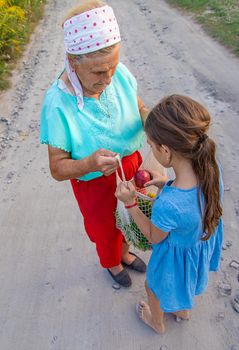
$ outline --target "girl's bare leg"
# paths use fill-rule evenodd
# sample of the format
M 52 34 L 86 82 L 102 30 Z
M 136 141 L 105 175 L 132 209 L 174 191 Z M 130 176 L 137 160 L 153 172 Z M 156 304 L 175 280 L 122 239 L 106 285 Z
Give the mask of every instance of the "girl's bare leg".
M 177 316 L 178 317 L 182 318 L 184 320 L 189 320 L 190 316 L 190 314 L 189 310 L 181 310 L 177 312 L 173 312 L 172 314 Z
M 140 318 L 149 326 L 154 329 L 157 333 L 161 333 L 161 334 L 165 332 L 165 327 L 163 322 L 164 314 L 160 307 L 160 303 L 159 301 L 154 294 L 148 287 L 146 282 L 145 281 L 145 286 L 148 298 L 148 304 L 143 301 L 141 301 L 137 304 L 136 309 Z

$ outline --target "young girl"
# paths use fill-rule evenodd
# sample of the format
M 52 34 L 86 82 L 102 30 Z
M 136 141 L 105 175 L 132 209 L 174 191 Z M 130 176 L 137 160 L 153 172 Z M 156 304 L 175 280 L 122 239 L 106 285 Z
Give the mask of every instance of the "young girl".
M 220 171 L 215 156 L 215 143 L 207 134 L 211 120 L 209 113 L 202 105 L 188 97 L 177 95 L 173 95 L 163 99 L 149 114 L 145 126 L 148 142 L 156 159 L 166 168 L 172 167 L 176 176 L 174 180 L 167 181 L 153 204 L 151 221 L 138 209 L 135 193 L 135 189 L 132 183 L 120 183 L 116 191 L 116 195 L 125 205 L 135 222 L 142 232 L 152 243 L 152 254 L 148 265 L 145 284 L 148 298 L 148 303 L 141 301 L 137 304 L 136 309 L 140 318 L 158 333 L 163 333 L 165 329 L 163 320 L 164 312 L 172 313 L 184 319 L 189 319 L 189 311 L 194 305 L 194 296 L 204 292 L 208 282 L 208 272 L 218 270 L 223 236 L 222 215 L 222 209 L 221 204 L 223 189 Z M 162 179 L 154 179 L 145 185 L 162 183 Z

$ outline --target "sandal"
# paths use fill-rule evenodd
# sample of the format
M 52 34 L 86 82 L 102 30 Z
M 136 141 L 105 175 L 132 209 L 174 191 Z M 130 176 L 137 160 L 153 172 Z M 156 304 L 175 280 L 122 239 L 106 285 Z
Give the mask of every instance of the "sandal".
M 128 253 L 136 257 L 136 259 L 130 264 L 128 264 L 124 262 L 122 262 L 122 266 L 123 265 L 128 268 L 136 271 L 144 273 L 145 271 L 146 273 L 146 267 L 147 267 L 144 261 L 135 254 L 131 252 Z
M 109 273 L 115 282 L 124 287 L 130 287 L 132 283 L 132 281 L 126 269 L 124 269 L 119 273 L 115 275 L 108 269 L 107 269 Z

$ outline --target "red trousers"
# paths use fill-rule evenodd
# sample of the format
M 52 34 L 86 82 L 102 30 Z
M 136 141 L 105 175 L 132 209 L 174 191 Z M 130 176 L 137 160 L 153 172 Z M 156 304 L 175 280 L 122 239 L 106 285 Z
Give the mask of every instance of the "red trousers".
M 124 237 L 120 230 L 116 228 L 115 217 L 115 212 L 117 204 L 117 200 L 115 196 L 116 184 L 116 175 L 115 173 L 108 176 L 104 176 L 88 181 L 84 181 L 72 179 L 71 182 L 73 190 L 81 212 L 83 216 L 85 229 L 91 241 L 96 244 L 96 248 L 101 264 L 104 268 L 110 268 L 119 265 L 121 262 L 122 246 L 122 241 L 124 241 Z M 132 178 L 142 162 L 142 158 L 139 152 L 137 151 L 131 155 L 123 158 L 122 163 L 126 178 L 128 181 Z

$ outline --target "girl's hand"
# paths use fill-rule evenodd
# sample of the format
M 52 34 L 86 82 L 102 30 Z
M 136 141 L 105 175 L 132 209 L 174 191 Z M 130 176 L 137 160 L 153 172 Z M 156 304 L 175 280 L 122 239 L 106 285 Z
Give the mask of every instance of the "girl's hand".
M 153 185 L 159 188 L 162 188 L 168 180 L 169 179 L 165 176 L 155 171 L 150 171 L 150 172 L 152 179 L 144 184 L 144 187 L 147 187 Z
M 134 185 L 130 182 L 124 183 L 125 182 L 120 182 L 116 189 L 115 196 L 120 200 L 126 205 L 131 205 L 135 203 L 136 198 L 135 193 L 135 189 Z

